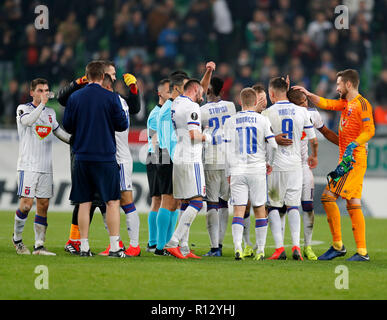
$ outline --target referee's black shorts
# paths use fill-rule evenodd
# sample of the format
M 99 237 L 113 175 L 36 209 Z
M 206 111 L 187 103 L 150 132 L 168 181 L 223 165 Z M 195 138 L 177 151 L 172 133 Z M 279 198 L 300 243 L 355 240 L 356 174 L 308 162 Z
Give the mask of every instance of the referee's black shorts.
M 112 200 L 119 200 L 121 196 L 120 189 L 120 180 L 119 167 L 116 161 L 107 162 L 87 161 L 74 160 L 74 165 L 72 179 L 72 186 L 70 196 L 70 200 L 76 203 L 93 202 L 96 193 L 100 194 L 101 200 L 105 203 Z
M 173 194 L 173 185 L 172 180 L 173 168 L 173 164 L 169 156 L 167 149 L 160 149 L 159 153 L 160 155 L 159 164 L 157 164 L 157 173 L 159 185 L 159 190 L 160 194 Z
M 159 181 L 157 173 L 157 169 L 158 157 L 155 153 L 148 153 L 146 164 L 146 166 L 148 182 L 150 197 L 158 196 L 162 196 L 161 195 L 159 188 Z

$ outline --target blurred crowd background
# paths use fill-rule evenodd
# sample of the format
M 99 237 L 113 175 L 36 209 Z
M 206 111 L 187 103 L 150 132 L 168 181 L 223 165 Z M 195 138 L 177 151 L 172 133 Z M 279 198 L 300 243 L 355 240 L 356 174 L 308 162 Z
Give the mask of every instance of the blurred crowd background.
M 223 99 L 232 100 L 238 105 L 238 94 L 242 88 L 260 82 L 267 86 L 270 77 L 290 74 L 291 84 L 301 84 L 319 95 L 329 98 L 337 98 L 335 79 L 337 70 L 349 68 L 357 69 L 361 76 L 361 93 L 370 101 L 374 108 L 377 133 L 387 132 L 387 6 L 387 0 L 241 0 L 90 0 L 86 1 L 72 0 L 61 1 L 47 0 L 1 0 L 0 9 L 0 127 L 15 127 L 15 111 L 19 103 L 29 102 L 29 81 L 37 77 L 47 78 L 54 92 L 72 80 L 83 75 L 86 64 L 93 59 L 108 59 L 115 62 L 117 69 L 117 78 L 122 80 L 122 74 L 128 72 L 137 76 L 143 106 L 142 110 L 132 121 L 133 126 L 144 127 L 148 113 L 157 102 L 156 86 L 159 81 L 176 68 L 186 70 L 192 77 L 201 78 L 205 70 L 205 62 L 212 60 L 217 63 L 216 75 L 224 79 Z M 40 4 L 48 5 L 49 11 L 49 30 L 35 30 L 34 23 L 36 18 L 35 7 Z M 334 9 L 341 4 L 348 5 L 350 25 L 348 30 L 337 30 L 334 25 L 336 15 Z M 337 129 L 338 117 L 335 113 L 322 112 L 326 123 L 331 129 Z M 51 100 L 49 105 L 55 108 L 59 118 L 64 111 L 55 100 Z M 116 91 L 121 92 L 126 90 L 123 80 L 116 82 Z

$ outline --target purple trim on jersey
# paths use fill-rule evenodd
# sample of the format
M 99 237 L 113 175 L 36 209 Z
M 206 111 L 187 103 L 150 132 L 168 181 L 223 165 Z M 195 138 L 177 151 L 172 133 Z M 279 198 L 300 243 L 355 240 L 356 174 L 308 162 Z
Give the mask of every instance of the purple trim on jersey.
M 280 102 L 275 103 L 277 104 L 291 104 L 291 102 L 287 101 L 284 101 Z
M 31 114 L 29 113 L 24 113 L 19 117 L 20 119 L 26 115 Z
M 200 123 L 196 122 L 189 122 L 186 124 L 191 125 L 195 125 L 200 126 Z
M 59 128 L 59 123 L 58 126 L 54 129 L 52 130 L 55 131 Z
M 255 229 L 256 228 L 264 227 L 268 225 L 268 220 L 267 218 L 263 218 L 261 219 L 256 219 Z
M 267 138 L 265 139 L 273 138 L 276 136 L 272 135 L 264 138 Z
M 42 225 L 47 226 L 47 217 L 43 217 L 38 215 L 35 215 L 35 219 L 34 223 Z
M 316 129 L 320 130 L 325 127 L 325 125 L 324 123 L 321 127 L 320 127 Z
M 192 99 L 184 95 L 180 95 L 180 97 L 186 98 L 193 102 Z
M 304 129 L 309 129 L 315 127 L 313 125 L 311 126 L 304 126 Z
M 287 212 L 291 211 L 292 210 L 298 210 L 298 206 L 292 206 L 287 208 Z
M 240 217 L 234 217 L 232 221 L 232 224 L 239 224 L 243 226 L 244 226 L 244 221 L 243 221 L 244 219 Z

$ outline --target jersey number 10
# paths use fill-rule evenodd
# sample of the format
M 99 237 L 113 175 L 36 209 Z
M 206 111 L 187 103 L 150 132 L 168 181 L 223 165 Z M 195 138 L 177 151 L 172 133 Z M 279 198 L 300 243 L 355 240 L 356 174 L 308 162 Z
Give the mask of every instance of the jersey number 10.
M 253 154 L 257 153 L 257 128 L 255 127 L 237 127 L 236 129 L 238 133 L 239 139 L 239 150 L 240 154 L 244 154 L 245 149 L 247 154 Z M 246 144 L 243 142 L 246 141 Z

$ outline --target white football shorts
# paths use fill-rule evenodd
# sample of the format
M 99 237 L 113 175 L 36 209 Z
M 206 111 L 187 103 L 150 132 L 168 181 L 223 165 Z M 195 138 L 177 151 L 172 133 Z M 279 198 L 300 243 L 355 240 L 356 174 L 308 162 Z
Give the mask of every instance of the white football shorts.
M 120 190 L 121 192 L 126 191 L 131 191 L 133 190 L 132 179 L 133 166 L 133 162 L 128 162 L 124 163 L 119 163 L 120 169 Z
M 303 179 L 302 174 L 302 169 L 291 171 L 273 171 L 268 177 L 268 194 L 269 202 L 270 206 L 275 207 L 281 208 L 284 204 L 287 206 L 298 206 L 301 204 L 302 184 Z
M 186 199 L 186 200 L 197 197 L 205 197 L 206 193 L 206 187 L 203 166 L 201 162 L 199 163 L 179 163 L 173 165 L 173 173 L 172 177 L 173 187 L 173 195 L 175 199 Z
M 32 198 L 37 198 L 48 199 L 53 197 L 53 173 L 41 173 L 21 170 L 17 172 L 18 189 L 17 194 L 19 197 Z
M 301 201 L 313 201 L 314 193 L 314 177 L 312 171 L 309 167 L 310 166 L 303 166 L 303 175 L 302 190 L 302 194 Z
M 227 178 L 225 175 L 225 170 L 205 170 L 204 173 L 205 173 L 206 195 L 206 200 L 209 202 L 218 202 L 220 197 L 223 200 L 228 201 L 230 196 L 230 187 L 228 183 Z
M 237 206 L 246 206 L 249 199 L 252 206 L 257 207 L 261 206 L 265 204 L 267 200 L 267 193 L 266 174 L 257 174 L 255 175 L 231 175 L 230 184 L 231 195 L 231 199 L 230 204 Z

